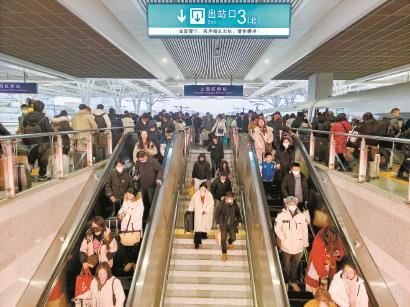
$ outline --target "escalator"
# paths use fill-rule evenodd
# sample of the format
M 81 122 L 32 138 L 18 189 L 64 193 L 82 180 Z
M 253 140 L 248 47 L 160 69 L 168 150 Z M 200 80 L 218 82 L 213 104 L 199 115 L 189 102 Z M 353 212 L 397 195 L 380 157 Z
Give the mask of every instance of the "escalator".
M 314 166 L 309 157 L 302 140 L 294 135 L 295 157 L 295 161 L 300 163 L 302 172 L 308 177 L 309 193 L 309 198 L 308 205 L 312 223 L 309 228 L 309 236 L 310 246 L 302 259 L 299 269 L 298 276 L 298 282 L 302 290 L 301 292 L 288 292 L 290 306 L 303 306 L 312 296 L 310 292 L 304 291 L 304 277 L 306 273 L 307 263 L 307 257 L 311 247 L 314 238 L 320 228 L 314 225 L 315 212 L 319 212 L 322 217 L 324 216 L 330 220 L 329 226 L 335 226 L 342 241 L 345 254 L 344 259 L 348 259 L 356 265 L 359 274 L 365 281 L 370 306 L 398 306 L 388 288 L 355 226 L 346 210 L 330 180 L 325 173 L 319 173 Z M 267 201 L 272 226 L 276 217 L 283 207 L 283 202 L 280 191 L 280 182 L 274 181 L 274 198 Z M 340 269 L 341 263 L 339 263 L 337 272 Z
M 81 270 L 82 266 L 79 259 L 79 248 L 86 231 L 90 228 L 89 221 L 94 216 L 99 215 L 105 218 L 109 217 L 112 211 L 112 205 L 105 195 L 104 190 L 105 183 L 112 169 L 114 169 L 116 160 L 120 159 L 125 162 L 125 167 L 132 165 L 132 155 L 133 149 L 138 139 L 136 134 L 127 134 L 121 140 L 103 169 L 99 169 L 91 176 L 69 214 L 24 292 L 17 305 L 26 307 L 35 305 L 40 306 L 50 306 L 57 303 L 61 306 L 71 306 L 70 302 L 74 295 L 76 277 Z M 113 274 L 121 280 L 126 294 L 131 284 L 132 274 L 125 274 L 120 266 L 122 255 L 120 249 L 114 259 Z

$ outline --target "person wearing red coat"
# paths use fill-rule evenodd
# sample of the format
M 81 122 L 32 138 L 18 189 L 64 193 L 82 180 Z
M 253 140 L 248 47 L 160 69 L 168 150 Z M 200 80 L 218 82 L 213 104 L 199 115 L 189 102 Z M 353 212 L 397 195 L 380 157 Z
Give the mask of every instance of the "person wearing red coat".
M 347 150 L 346 146 L 348 138 L 347 136 L 338 135 L 334 135 L 335 147 L 335 151 L 339 159 L 342 164 L 342 170 L 350 169 L 347 161 L 346 160 L 344 155 L 346 154 Z M 348 133 L 353 130 L 351 125 L 347 120 L 345 112 L 337 115 L 336 120 L 336 121 L 332 126 L 330 130 L 330 132 L 341 133 Z
M 314 294 L 319 287 L 327 289 L 329 279 L 332 279 L 337 270 L 336 265 L 337 261 L 339 261 L 344 257 L 345 253 L 339 236 L 335 227 L 330 226 L 322 229 L 318 232 L 313 242 L 312 249 L 309 256 L 308 264 L 305 279 L 306 287 L 306 291 L 312 292 Z

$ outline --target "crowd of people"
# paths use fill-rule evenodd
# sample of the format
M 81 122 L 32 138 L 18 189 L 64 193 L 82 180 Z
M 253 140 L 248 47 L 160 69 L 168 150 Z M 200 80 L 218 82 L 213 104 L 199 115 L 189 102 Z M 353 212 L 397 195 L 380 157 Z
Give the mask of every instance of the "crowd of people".
M 120 247 L 125 253 L 123 268 L 125 273 L 134 269 L 144 226 L 148 219 L 155 189 L 162 184 L 162 161 L 166 145 L 171 139 L 174 132 L 189 127 L 193 128 L 196 144 L 210 152 L 210 162 L 204 153 L 199 154 L 192 170 L 192 185 L 196 191 L 191 198 L 188 211 L 194 212 L 194 246 L 198 249 L 214 225 L 220 234 L 222 261 L 228 261 L 228 250 L 233 250 L 237 232 L 242 222 L 241 213 L 232 190 L 230 165 L 224 159 L 224 145 L 229 144 L 232 128 L 250 135 L 254 143 L 255 153 L 259 163 L 262 180 L 268 200 L 278 197 L 283 200 L 283 207 L 276 217 L 274 231 L 280 251 L 285 282 L 295 292 L 301 292 L 301 286 L 297 276 L 302 256 L 311 243 L 303 288 L 316 296 L 304 306 L 348 306 L 361 307 L 369 305 L 363 280 L 358 275 L 355 266 L 348 260 L 336 228 L 330 225 L 318 229 L 313 242 L 309 240 L 310 217 L 308 212 L 309 204 L 309 188 L 307 175 L 301 171 L 301 166 L 295 159 L 295 149 L 291 129 L 308 128 L 324 131 L 410 138 L 410 121 L 403 123 L 398 109 L 393 109 L 390 116 L 377 121 L 370 112 L 365 113 L 361 121 L 353 121 L 349 123 L 344 113 L 334 116 L 333 112 L 317 113 L 311 125 L 302 112 L 283 116 L 276 111 L 268 122 L 263 115 L 251 111 L 230 116 L 222 113 L 214 118 L 209 112 L 204 115 L 162 111 L 156 116 L 146 113 L 140 116 L 127 112 L 120 116 L 111 107 L 106 113 L 102 104 L 94 110 L 81 103 L 77 113 L 70 119 L 67 112 L 63 111 L 50 120 L 44 115 L 44 102 L 31 100 L 21 107 L 22 113 L 17 134 L 34 134 L 44 132 L 118 128 L 112 131 L 113 147 L 117 144 L 124 132 L 137 132 L 138 138 L 132 153 L 133 166 L 127 169 L 124 160 L 117 161 L 105 184 L 105 195 L 110 203 L 110 215 L 121 222 L 119 237 L 113 233 L 102 216 L 94 216 L 81 244 L 79 252 L 83 270 L 96 273 L 91 286 L 81 297 L 90 299 L 97 305 L 114 297 L 116 302 L 105 306 L 122 306 L 125 300 L 121 281 L 114 277 L 111 270 L 115 255 Z M 39 180 L 46 178 L 50 143 L 49 138 L 32 137 L 24 140 L 30 165 L 39 164 Z M 337 159 L 341 170 L 348 170 L 353 166 L 349 152 L 356 156 L 361 140 L 353 137 L 335 136 Z M 63 153 L 86 150 L 87 135 L 81 133 L 63 136 Z M 326 162 L 330 135 L 315 132 L 316 142 L 325 144 L 324 150 L 318 149 L 316 153 L 318 159 Z M 370 164 L 374 161 L 374 155 L 390 148 L 383 142 L 368 140 Z M 404 159 L 397 176 L 409 175 L 410 146 L 402 146 Z M 107 140 L 104 132 L 96 132 L 94 153 L 106 148 Z M 273 182 L 280 183 L 280 195 L 274 195 Z M 0 134 L 5 135 L 10 133 L 0 125 Z

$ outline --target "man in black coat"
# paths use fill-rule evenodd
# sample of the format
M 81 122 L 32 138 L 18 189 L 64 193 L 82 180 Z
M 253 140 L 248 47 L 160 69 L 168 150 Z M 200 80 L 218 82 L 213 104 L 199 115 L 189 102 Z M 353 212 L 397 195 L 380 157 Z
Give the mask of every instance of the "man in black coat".
M 149 214 L 152 203 L 153 197 L 157 186 L 159 186 L 162 184 L 162 180 L 163 170 L 161 165 L 157 159 L 148 157 L 145 151 L 139 151 L 137 154 L 137 160 L 136 164 L 133 169 L 131 174 L 134 180 L 139 183 L 139 189 L 141 190 L 143 199 L 144 207 L 144 220 L 146 220 Z
M 224 157 L 224 153 L 223 144 L 219 141 L 218 137 L 214 135 L 212 139 L 212 141 L 208 146 L 207 151 L 212 153 L 211 154 L 212 178 L 213 176 L 214 178 L 217 169 L 219 169 L 221 165 L 221 161 L 222 161 Z
M 49 142 L 49 137 L 43 137 L 41 138 L 31 138 L 23 139 L 23 142 L 27 145 L 32 145 L 30 149 L 28 159 L 30 164 L 34 166 L 36 160 L 38 160 L 39 170 L 39 180 L 46 180 L 51 178 L 46 177 L 49 154 L 50 143 Z M 24 117 L 23 124 L 23 134 L 32 134 L 49 132 L 53 131 L 49 120 L 43 112 L 45 106 L 42 101 L 35 101 L 34 106 L 34 111 L 29 113 Z
M 238 231 L 238 227 L 240 227 L 242 222 L 241 215 L 239 208 L 234 198 L 234 194 L 230 191 L 226 193 L 224 201 L 220 206 L 216 207 L 215 214 L 215 220 L 217 227 L 221 232 L 222 261 L 227 261 L 227 239 L 229 233 L 229 238 L 228 242 L 229 246 L 229 250 L 234 250 L 235 248 L 233 244 L 236 239 L 236 234 Z
M 224 172 L 222 172 L 219 177 L 214 180 L 211 186 L 211 192 L 217 204 L 220 200 L 221 201 L 222 197 L 226 196 L 227 192 L 233 191 L 232 190 L 232 186 L 227 174 Z
M 206 157 L 204 153 L 200 153 L 198 157 L 198 159 L 194 164 L 192 172 L 192 185 L 194 185 L 196 191 L 199 190 L 201 183 L 211 179 L 211 169 L 210 165 L 208 161 L 206 161 Z
M 306 206 L 308 199 L 308 185 L 306 176 L 300 172 L 300 163 L 294 162 L 291 167 L 291 171 L 284 176 L 281 187 L 282 197 L 285 198 L 292 196 L 296 197 L 298 200 L 299 206 L 305 204 Z
M 113 206 L 112 216 L 115 216 L 117 214 L 125 194 L 132 183 L 132 178 L 130 174 L 124 171 L 124 161 L 118 159 L 115 164 L 115 170 L 112 170 L 109 176 L 105 185 L 105 194 L 109 199 Z
M 195 143 L 199 143 L 199 139 L 201 131 L 202 123 L 202 121 L 199 115 L 199 113 L 197 113 L 193 115 L 193 124 L 195 131 Z

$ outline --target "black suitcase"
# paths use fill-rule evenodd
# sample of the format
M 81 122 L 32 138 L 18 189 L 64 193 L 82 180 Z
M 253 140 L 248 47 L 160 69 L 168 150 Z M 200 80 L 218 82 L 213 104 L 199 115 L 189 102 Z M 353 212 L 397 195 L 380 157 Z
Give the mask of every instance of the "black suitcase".
M 186 213 L 184 215 L 184 228 L 185 232 L 193 232 L 194 230 L 194 212 L 186 211 Z

